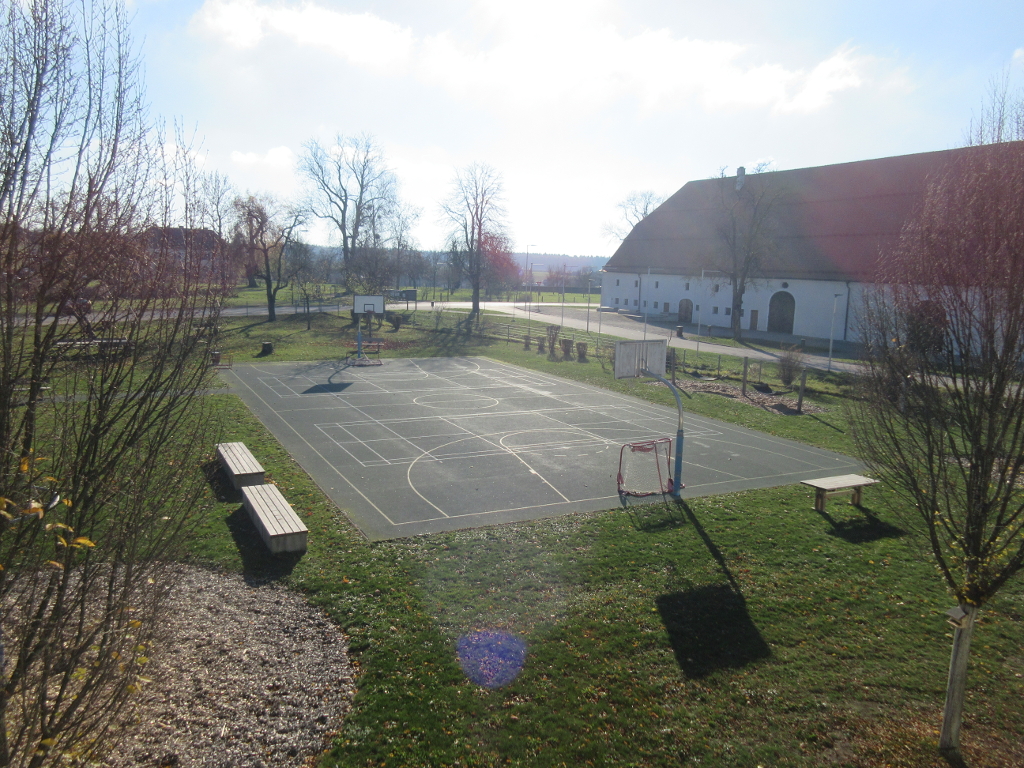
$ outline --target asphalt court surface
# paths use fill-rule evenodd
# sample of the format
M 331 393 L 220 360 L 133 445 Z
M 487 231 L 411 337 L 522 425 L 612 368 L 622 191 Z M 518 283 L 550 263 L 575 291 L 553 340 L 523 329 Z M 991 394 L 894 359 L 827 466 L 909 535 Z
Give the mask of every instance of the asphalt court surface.
M 382 366 L 349 367 L 342 361 L 245 364 L 223 372 L 232 389 L 371 541 L 610 508 L 620 504 L 616 482 L 620 448 L 625 443 L 676 435 L 677 411 L 631 397 L 482 358 L 430 358 L 426 359 L 387 359 Z M 816 477 L 862 471 L 862 464 L 848 457 L 707 418 L 685 415 L 683 498 L 789 484 Z

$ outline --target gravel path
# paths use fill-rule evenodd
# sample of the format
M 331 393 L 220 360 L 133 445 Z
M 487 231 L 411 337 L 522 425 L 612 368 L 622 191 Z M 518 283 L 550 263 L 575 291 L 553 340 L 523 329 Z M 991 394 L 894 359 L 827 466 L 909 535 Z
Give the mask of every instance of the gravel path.
M 162 632 L 166 641 L 153 658 L 147 676 L 153 680 L 146 686 L 118 752 L 104 764 L 110 768 L 280 768 L 301 766 L 328 747 L 331 734 L 337 731 L 354 695 L 354 670 L 347 657 L 347 638 L 321 611 L 308 605 L 301 596 L 274 583 L 252 586 L 240 576 L 181 566 L 179 583 L 172 593 Z

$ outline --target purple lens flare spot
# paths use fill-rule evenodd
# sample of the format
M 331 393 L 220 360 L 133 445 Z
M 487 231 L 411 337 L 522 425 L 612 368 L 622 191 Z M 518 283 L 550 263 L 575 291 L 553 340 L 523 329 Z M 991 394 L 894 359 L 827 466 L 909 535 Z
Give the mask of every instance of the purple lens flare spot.
M 472 682 L 489 689 L 497 688 L 512 682 L 522 670 L 526 654 L 526 643 L 518 637 L 503 632 L 487 631 L 480 631 L 461 636 L 457 642 L 457 653 L 460 666 L 466 675 Z

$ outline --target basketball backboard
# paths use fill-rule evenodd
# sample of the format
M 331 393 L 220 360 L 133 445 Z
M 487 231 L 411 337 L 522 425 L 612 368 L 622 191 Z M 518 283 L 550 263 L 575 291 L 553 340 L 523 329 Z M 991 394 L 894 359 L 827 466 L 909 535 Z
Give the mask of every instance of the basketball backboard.
M 384 311 L 384 297 L 381 295 L 355 295 L 353 299 L 353 312 L 356 314 L 363 314 L 371 312 L 375 314 L 382 314 Z
M 616 379 L 632 378 L 644 375 L 657 376 L 663 376 L 666 370 L 667 340 L 662 339 L 644 341 L 634 340 L 620 340 L 616 342 L 614 374 Z

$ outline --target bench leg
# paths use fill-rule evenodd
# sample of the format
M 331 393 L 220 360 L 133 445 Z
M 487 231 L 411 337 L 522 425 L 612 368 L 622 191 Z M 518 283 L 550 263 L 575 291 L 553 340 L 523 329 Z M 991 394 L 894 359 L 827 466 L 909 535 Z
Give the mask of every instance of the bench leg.
M 861 506 L 862 494 L 862 486 L 857 486 L 853 488 L 851 503 L 853 505 L 859 507 Z
M 819 512 L 825 512 L 826 496 L 826 492 L 822 489 L 816 489 L 815 500 L 815 510 Z

